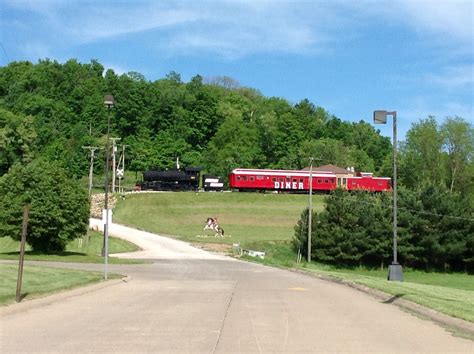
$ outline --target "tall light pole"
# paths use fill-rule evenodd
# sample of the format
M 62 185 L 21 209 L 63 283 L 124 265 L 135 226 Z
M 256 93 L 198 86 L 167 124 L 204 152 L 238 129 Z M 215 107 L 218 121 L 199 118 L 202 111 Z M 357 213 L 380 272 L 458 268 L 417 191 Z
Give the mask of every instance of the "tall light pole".
M 312 175 L 313 157 L 310 157 L 310 161 L 309 180 L 309 197 L 308 218 L 308 252 L 307 257 L 308 263 L 311 262 L 311 241 L 312 221 Z
M 106 147 L 106 154 L 105 177 L 105 213 L 104 236 L 103 254 L 104 258 L 104 280 L 107 280 L 108 272 L 108 244 L 109 222 L 108 194 L 109 185 L 108 187 L 108 179 L 109 157 L 109 146 L 110 126 L 110 122 L 111 110 L 114 105 L 114 97 L 111 95 L 104 95 L 104 103 L 108 110 L 107 136 Z
M 382 110 L 375 110 L 374 113 L 374 124 L 386 124 L 387 120 L 387 115 L 391 115 L 393 119 L 393 260 L 391 265 L 389 265 L 388 280 L 391 281 L 403 281 L 403 271 L 402 266 L 398 263 L 397 254 L 397 116 L 397 111 L 389 112 Z

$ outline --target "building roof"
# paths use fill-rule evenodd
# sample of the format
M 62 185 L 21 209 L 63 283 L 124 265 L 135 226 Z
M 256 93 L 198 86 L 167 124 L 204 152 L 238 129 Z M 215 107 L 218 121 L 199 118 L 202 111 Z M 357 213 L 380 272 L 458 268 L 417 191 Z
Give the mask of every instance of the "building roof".
M 354 173 L 350 171 L 340 167 L 330 164 L 326 165 L 318 166 L 313 166 L 312 170 L 316 172 L 321 171 L 331 172 L 335 174 L 352 174 Z M 310 169 L 309 166 L 307 167 L 306 167 L 302 170 L 308 170 Z

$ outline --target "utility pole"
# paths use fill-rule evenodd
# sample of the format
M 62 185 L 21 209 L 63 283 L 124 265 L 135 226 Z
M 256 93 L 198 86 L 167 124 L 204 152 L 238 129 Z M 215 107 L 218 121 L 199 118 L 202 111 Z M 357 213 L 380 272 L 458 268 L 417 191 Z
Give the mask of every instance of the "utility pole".
M 309 179 L 309 197 L 308 218 L 308 250 L 307 259 L 309 264 L 311 261 L 311 244 L 312 222 L 312 195 L 313 169 L 313 161 L 316 160 L 322 160 L 319 158 L 310 157 L 309 160 L 310 160 Z
M 115 189 L 116 171 L 116 149 L 117 151 L 116 141 L 120 140 L 120 138 L 110 138 L 111 141 L 112 139 L 112 157 L 113 163 L 112 161 L 113 166 L 112 171 L 112 193 L 115 193 Z
M 90 150 L 90 159 L 89 178 L 89 197 L 91 194 L 92 187 L 93 173 L 93 169 L 95 153 L 95 150 L 99 149 L 98 147 L 90 146 L 82 146 L 83 149 L 87 149 Z
M 122 153 L 119 159 L 118 165 L 116 171 L 117 175 L 119 179 L 119 183 L 118 192 L 120 193 L 122 192 L 121 185 L 121 180 L 124 176 L 125 166 L 125 147 L 128 147 L 129 145 L 122 144 Z
M 311 240 L 312 220 L 312 173 L 313 161 L 313 157 L 310 157 L 310 161 L 309 180 L 309 198 L 308 219 L 308 248 L 307 253 L 308 251 L 307 258 L 309 264 L 311 261 Z

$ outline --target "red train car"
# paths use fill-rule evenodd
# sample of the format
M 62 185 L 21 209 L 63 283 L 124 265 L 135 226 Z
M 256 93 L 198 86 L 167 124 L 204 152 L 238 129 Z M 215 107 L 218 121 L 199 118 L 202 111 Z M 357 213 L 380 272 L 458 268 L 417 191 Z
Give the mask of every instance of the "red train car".
M 242 190 L 266 190 L 289 191 L 296 192 L 309 190 L 309 171 L 281 170 L 259 169 L 241 169 L 239 168 L 232 171 L 229 175 L 229 184 L 230 188 Z M 318 172 L 312 174 L 312 189 L 316 191 L 318 190 L 327 191 L 333 190 L 337 188 L 337 179 L 335 174 L 330 172 Z
M 236 168 L 229 175 L 229 187 L 233 189 L 244 190 L 269 190 L 293 192 L 305 192 L 309 191 L 309 171 L 305 170 L 281 170 L 259 169 L 246 169 Z M 320 171 L 312 173 L 312 189 L 315 191 L 332 191 L 339 187 L 349 190 L 364 190 L 378 192 L 387 191 L 391 191 L 391 179 L 386 177 L 375 177 L 370 173 L 360 173 L 356 176 L 350 177 L 338 177 L 332 172 L 325 172 Z
M 349 177 L 347 179 L 345 188 L 348 190 L 364 190 L 381 192 L 382 191 L 391 191 L 391 178 L 385 177 L 373 177 L 373 173 L 361 173 L 357 175 L 359 176 Z

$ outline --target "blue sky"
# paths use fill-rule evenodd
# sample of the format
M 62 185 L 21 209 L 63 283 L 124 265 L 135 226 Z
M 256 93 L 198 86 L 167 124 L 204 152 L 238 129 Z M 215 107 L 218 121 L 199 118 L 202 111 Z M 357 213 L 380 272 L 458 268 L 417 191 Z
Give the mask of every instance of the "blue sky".
M 371 122 L 373 109 L 396 110 L 401 139 L 413 122 L 433 114 L 440 123 L 447 116 L 460 116 L 474 123 L 474 1 L 446 0 L 338 1 L 146 1 L 0 0 L 0 66 L 6 65 L 12 61 L 27 60 L 34 62 L 47 57 L 63 63 L 72 57 L 86 63 L 95 59 L 120 74 L 132 71 L 141 72 L 149 81 L 162 78 L 171 71 L 177 71 L 185 82 L 198 73 L 206 78 L 229 75 L 243 85 L 255 88 L 265 95 L 282 97 L 294 103 L 306 98 L 344 120 L 353 121 L 366 120 Z M 378 126 L 384 135 L 391 136 L 391 126 Z

